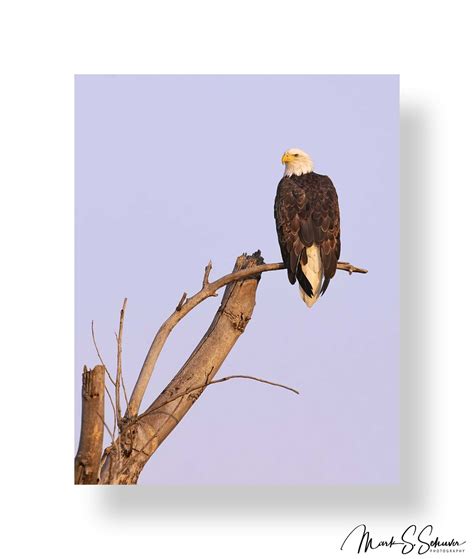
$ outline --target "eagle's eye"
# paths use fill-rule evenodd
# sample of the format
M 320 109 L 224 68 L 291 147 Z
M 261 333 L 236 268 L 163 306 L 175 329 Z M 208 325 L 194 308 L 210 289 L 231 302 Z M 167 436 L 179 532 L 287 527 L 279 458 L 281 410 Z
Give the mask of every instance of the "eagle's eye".
M 297 157 L 300 155 L 297 153 L 293 155 L 296 157 Z

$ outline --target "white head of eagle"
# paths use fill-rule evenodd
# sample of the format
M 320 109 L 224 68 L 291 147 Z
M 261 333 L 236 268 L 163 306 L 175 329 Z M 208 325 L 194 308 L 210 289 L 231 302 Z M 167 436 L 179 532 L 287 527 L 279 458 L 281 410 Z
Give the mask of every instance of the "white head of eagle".
M 340 237 L 340 219 L 337 193 L 330 178 L 314 172 L 311 157 L 301 149 L 291 148 L 284 153 L 281 160 L 285 167 L 284 175 L 279 183 L 275 200 L 274 212 L 279 242 L 283 260 L 287 270 L 290 284 L 299 283 L 301 297 L 308 307 L 311 307 L 326 290 L 336 271 L 341 248 Z
M 281 160 L 284 165 L 285 163 L 285 170 L 284 175 L 290 177 L 293 175 L 300 176 L 303 174 L 308 173 L 313 171 L 313 163 L 310 156 L 302 150 L 297 148 L 291 148 L 284 153 Z

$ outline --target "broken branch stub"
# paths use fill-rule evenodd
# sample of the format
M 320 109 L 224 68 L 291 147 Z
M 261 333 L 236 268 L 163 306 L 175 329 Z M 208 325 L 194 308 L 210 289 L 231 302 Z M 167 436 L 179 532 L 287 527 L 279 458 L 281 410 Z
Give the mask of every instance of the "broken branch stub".
M 104 365 L 96 365 L 93 370 L 88 370 L 85 366 L 82 378 L 82 411 L 80 440 L 78 449 L 75 460 L 75 484 L 97 484 L 99 467 L 102 451 L 104 428 L 104 403 L 105 369 Z

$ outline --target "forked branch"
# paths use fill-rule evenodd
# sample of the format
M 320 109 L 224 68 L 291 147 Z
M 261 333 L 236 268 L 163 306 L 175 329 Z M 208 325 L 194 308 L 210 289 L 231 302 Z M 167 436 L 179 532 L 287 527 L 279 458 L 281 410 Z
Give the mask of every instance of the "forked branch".
M 181 298 L 175 310 L 161 326 L 154 338 L 144 362 L 129 402 L 126 417 L 131 418 L 136 417 L 155 366 L 159 356 L 170 333 L 180 320 L 199 304 L 208 298 L 216 295 L 217 290 L 233 282 L 252 277 L 259 278 L 263 272 L 287 269 L 284 263 L 277 263 L 261 264 L 254 267 L 235 271 L 212 282 L 208 282 L 213 263 L 209 262 L 205 268 L 201 290 L 194 295 L 188 298 L 185 292 Z M 350 273 L 367 273 L 367 270 L 357 267 L 345 262 L 339 262 L 336 268 Z

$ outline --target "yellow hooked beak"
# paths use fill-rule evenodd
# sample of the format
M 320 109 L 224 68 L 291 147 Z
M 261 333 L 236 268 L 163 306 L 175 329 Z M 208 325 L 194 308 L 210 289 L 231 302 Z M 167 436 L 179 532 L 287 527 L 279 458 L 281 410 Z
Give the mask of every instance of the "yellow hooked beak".
M 281 160 L 282 164 L 284 164 L 291 161 L 294 158 L 291 155 L 286 152 L 283 155 Z

